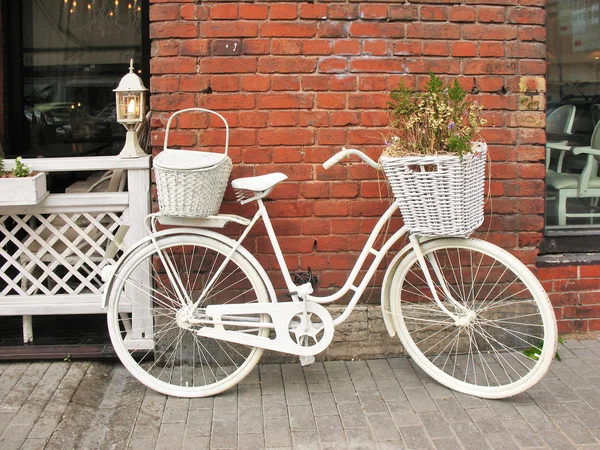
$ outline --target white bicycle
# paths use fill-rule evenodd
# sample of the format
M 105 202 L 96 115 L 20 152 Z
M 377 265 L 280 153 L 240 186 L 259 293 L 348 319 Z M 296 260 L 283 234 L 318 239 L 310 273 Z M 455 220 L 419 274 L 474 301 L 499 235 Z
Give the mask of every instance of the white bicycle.
M 103 304 L 108 307 L 108 326 L 112 343 L 123 364 L 141 383 L 164 394 L 183 397 L 203 397 L 217 394 L 239 383 L 257 365 L 264 348 L 299 356 L 305 365 L 332 342 L 335 327 L 348 318 L 384 257 L 408 231 L 404 226 L 374 248 L 386 225 L 399 208 L 394 202 L 377 222 L 344 285 L 337 293 L 323 297 L 312 296 L 313 288 L 308 276 L 299 287 L 293 281 L 262 199 L 287 176 L 278 172 L 268 175 L 233 180 L 232 184 L 241 203 L 256 202 L 258 210 L 252 219 L 231 215 L 218 215 L 203 219 L 179 219 L 153 214 L 148 217 L 150 235 L 132 246 L 108 272 Z M 472 238 L 424 238 L 410 234 L 407 245 L 392 257 L 383 281 L 381 304 L 383 318 L 390 336 L 397 335 L 409 355 L 430 376 L 450 389 L 485 398 L 502 398 L 518 394 L 537 383 L 547 371 L 556 351 L 557 332 L 555 317 L 547 295 L 535 276 L 515 257 L 491 243 Z M 279 303 L 272 283 L 260 262 L 241 244 L 260 219 L 264 224 L 291 300 Z M 354 293 L 343 313 L 334 319 L 323 305 L 339 299 L 350 291 Z M 379 170 L 381 166 L 357 150 L 343 150 L 322 165 L 327 169 L 351 153 Z M 245 227 L 237 241 L 208 228 L 219 228 L 232 221 Z M 371 260 L 360 283 L 356 281 L 369 256 Z M 157 222 L 175 227 L 157 231 Z

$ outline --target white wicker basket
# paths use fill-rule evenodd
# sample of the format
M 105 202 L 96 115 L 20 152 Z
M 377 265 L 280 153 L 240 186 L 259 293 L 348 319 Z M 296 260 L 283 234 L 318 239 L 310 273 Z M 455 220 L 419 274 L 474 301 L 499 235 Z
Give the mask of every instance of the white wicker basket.
M 228 125 L 224 117 L 213 111 L 200 108 L 190 108 L 175 112 L 169 119 L 166 129 L 164 149 L 153 161 L 158 196 L 159 208 L 162 214 L 169 216 L 198 218 L 210 216 L 218 213 L 230 175 L 232 167 L 231 159 L 227 155 L 228 151 L 229 131 Z M 214 114 L 221 118 L 225 124 L 226 141 L 224 154 L 196 151 L 168 149 L 168 137 L 171 122 L 175 116 L 188 111 L 201 111 Z
M 474 151 L 461 159 L 457 156 L 431 156 L 398 158 L 382 157 L 381 162 L 395 197 L 398 202 L 405 223 L 413 234 L 432 236 L 468 236 L 483 222 L 484 184 L 487 147 L 482 141 L 473 143 Z

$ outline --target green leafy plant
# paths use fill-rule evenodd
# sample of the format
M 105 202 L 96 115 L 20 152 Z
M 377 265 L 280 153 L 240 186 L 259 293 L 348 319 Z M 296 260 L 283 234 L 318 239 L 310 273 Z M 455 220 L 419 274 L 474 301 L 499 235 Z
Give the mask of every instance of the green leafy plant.
M 15 160 L 15 165 L 14 169 L 10 171 L 6 171 L 4 168 L 4 159 L 0 156 L 0 178 L 17 178 L 26 177 L 35 174 L 35 172 L 32 172 L 30 167 L 24 164 L 21 157 L 17 157 Z
M 467 99 L 468 92 L 455 80 L 447 85 L 435 74 L 431 73 L 423 92 L 416 92 L 406 87 L 401 80 L 398 87 L 391 92 L 388 105 L 393 133 L 387 141 L 383 156 L 397 157 L 419 155 L 451 154 L 461 156 L 472 151 L 472 142 L 486 121 L 481 116 L 482 106 L 475 101 Z
M 17 157 L 15 161 L 15 167 L 12 172 L 17 178 L 30 176 L 31 170 L 27 165 L 26 165 L 22 162 L 22 158 L 21 157 Z
M 542 339 L 538 345 L 539 346 L 530 347 L 523 350 L 522 353 L 529 358 L 533 360 L 538 360 L 544 344 Z M 557 350 L 555 354 L 555 358 L 559 361 L 561 361 L 561 358 Z M 558 341 L 560 344 L 564 344 L 564 339 L 560 336 L 558 336 Z

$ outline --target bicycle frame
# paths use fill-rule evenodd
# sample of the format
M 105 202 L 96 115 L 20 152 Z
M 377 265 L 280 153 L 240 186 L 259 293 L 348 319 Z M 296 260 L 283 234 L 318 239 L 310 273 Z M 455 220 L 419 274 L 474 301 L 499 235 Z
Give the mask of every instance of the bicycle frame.
M 353 268 L 344 285 L 336 292 L 330 295 L 322 297 L 311 295 L 306 296 L 308 301 L 323 304 L 331 303 L 338 300 L 351 290 L 355 292 L 341 315 L 334 319 L 334 325 L 338 325 L 345 321 L 351 313 L 370 282 L 372 277 L 390 248 L 409 231 L 405 225 L 394 233 L 390 238 L 385 241 L 380 249 L 376 250 L 373 246 L 385 225 L 399 208 L 394 201 L 385 212 L 372 230 L 364 247 L 359 255 Z M 288 290 L 292 293 L 296 292 L 298 288 L 293 282 L 268 214 L 263 202 L 259 198 L 258 203 L 258 210 L 255 217 L 262 218 L 270 241 L 273 248 Z M 375 259 L 371 263 L 365 275 L 358 286 L 354 284 L 369 254 L 375 255 Z
M 334 294 L 322 297 L 311 295 L 306 295 L 306 300 L 313 303 L 326 304 L 334 302 L 346 295 L 351 289 L 355 292 L 342 314 L 333 320 L 334 327 L 341 324 L 349 317 L 368 285 L 384 257 L 395 243 L 401 238 L 408 233 L 408 228 L 403 226 L 384 242 L 379 250 L 374 249 L 375 242 L 380 235 L 384 227 L 398 209 L 398 205 L 394 202 L 383 214 L 371 232 L 345 284 Z M 298 288 L 293 281 L 268 213 L 262 199 L 257 199 L 258 210 L 250 221 L 221 265 L 198 299 L 193 301 L 186 296 L 182 297 L 192 310 L 198 307 L 204 297 L 227 264 L 232 256 L 240 247 L 242 243 L 259 219 L 262 219 L 272 246 L 288 291 L 292 294 L 293 301 L 299 301 Z M 416 251 L 420 262 L 428 279 L 429 285 L 434 286 L 419 247 L 419 239 L 415 236 L 410 236 L 410 243 L 402 249 L 400 253 L 405 253 L 412 248 Z M 362 280 L 357 286 L 355 282 L 370 253 L 375 256 Z M 456 321 L 457 317 L 447 309 L 439 299 L 436 291 L 432 289 L 436 302 L 443 311 Z M 435 262 L 429 261 L 439 279 L 440 271 Z M 176 278 L 172 274 L 168 274 L 172 282 L 176 284 Z M 461 306 L 446 292 L 451 302 Z M 169 264 L 164 264 L 168 273 Z
M 403 226 L 384 242 L 378 251 L 373 247 L 383 228 L 399 208 L 396 202 L 393 202 L 379 219 L 357 259 L 353 268 L 344 285 L 336 293 L 323 297 L 308 295 L 307 301 L 323 304 L 335 302 L 351 290 L 355 292 L 341 315 L 333 320 L 335 327 L 345 321 L 352 312 L 368 285 L 384 257 L 398 240 L 408 233 L 408 228 Z M 258 199 L 258 209 L 255 218 L 262 218 L 272 245 L 288 290 L 292 293 L 296 292 L 298 288 L 293 282 L 268 214 L 265 206 L 261 199 Z M 420 240 L 416 235 L 410 235 L 409 242 L 400 252 L 404 253 L 412 248 L 415 252 L 425 275 L 429 286 L 433 287 L 434 283 L 419 246 Z M 430 263 L 447 298 L 452 304 L 460 310 L 464 310 L 463 306 L 453 298 L 444 281 L 436 261 L 429 259 Z M 371 263 L 365 275 L 358 286 L 354 284 L 369 254 L 375 255 L 375 259 Z M 435 301 L 440 308 L 455 321 L 460 319 L 445 307 L 439 298 L 436 289 L 432 288 L 431 291 Z M 253 226 L 255 220 L 253 219 L 249 227 Z
M 341 324 L 349 317 L 368 285 L 384 257 L 395 243 L 409 232 L 405 225 L 397 231 L 383 243 L 380 249 L 376 250 L 373 246 L 384 227 L 398 209 L 398 205 L 394 202 L 388 207 L 371 232 L 345 284 L 335 293 L 327 296 L 321 297 L 308 294 L 303 296 L 307 302 L 326 304 L 335 302 L 352 290 L 354 294 L 342 313 L 332 321 L 334 326 Z M 193 311 L 198 307 L 233 255 L 239 248 L 258 220 L 262 219 L 272 246 L 287 288 L 292 295 L 293 301 L 299 301 L 298 287 L 293 281 L 268 213 L 263 201 L 260 197 L 257 201 L 258 209 L 252 219 L 248 221 L 246 227 L 197 300 L 190 299 L 179 279 L 175 274 L 170 262 L 164 260 L 163 255 L 159 254 L 170 280 L 182 300 L 188 307 L 189 311 Z M 456 322 L 462 319 L 447 309 L 439 298 L 430 272 L 420 249 L 420 241 L 429 240 L 433 238 L 420 238 L 414 235 L 410 235 L 408 244 L 401 250 L 399 254 L 406 254 L 411 249 L 415 251 L 435 301 L 442 311 Z M 463 306 L 453 298 L 452 294 L 448 291 L 436 261 L 429 259 L 430 264 L 444 292 L 446 298 L 460 311 L 464 310 Z M 370 253 L 375 256 L 362 280 L 358 286 L 354 284 Z M 157 231 L 152 221 L 150 237 L 153 243 L 157 245 L 154 236 Z

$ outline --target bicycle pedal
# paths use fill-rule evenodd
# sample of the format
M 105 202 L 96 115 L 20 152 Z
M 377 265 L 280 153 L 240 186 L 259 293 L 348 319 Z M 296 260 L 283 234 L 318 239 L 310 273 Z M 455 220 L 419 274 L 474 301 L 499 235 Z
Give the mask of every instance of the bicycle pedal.
M 114 265 L 110 264 L 109 264 L 101 268 L 101 275 L 102 281 L 106 283 L 110 278 L 113 274 L 115 269 Z
M 299 359 L 302 366 L 306 366 L 314 363 L 315 361 L 315 357 L 312 355 L 308 355 L 310 356 L 299 356 Z

